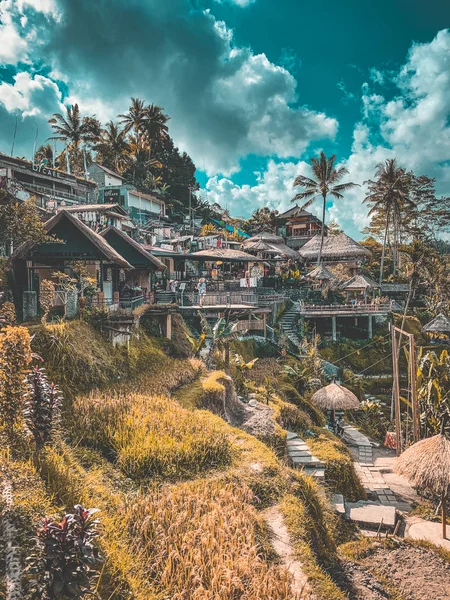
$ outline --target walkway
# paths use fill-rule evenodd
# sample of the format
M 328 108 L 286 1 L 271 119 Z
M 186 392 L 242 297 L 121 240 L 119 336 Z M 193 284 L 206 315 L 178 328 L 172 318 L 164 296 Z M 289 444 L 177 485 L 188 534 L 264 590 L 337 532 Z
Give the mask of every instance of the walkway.
M 293 467 L 302 469 L 305 474 L 312 476 L 318 479 L 323 480 L 325 476 L 325 464 L 312 454 L 308 446 L 296 433 L 287 431 L 287 448 L 288 458 Z
M 347 423 L 344 427 L 344 440 L 351 448 L 355 457 L 355 470 L 369 498 L 374 501 L 384 506 L 391 506 L 402 512 L 409 512 L 412 507 L 411 503 L 419 500 L 417 495 L 406 479 L 393 472 L 393 465 L 396 457 L 393 451 L 384 448 L 374 447 L 368 437 Z

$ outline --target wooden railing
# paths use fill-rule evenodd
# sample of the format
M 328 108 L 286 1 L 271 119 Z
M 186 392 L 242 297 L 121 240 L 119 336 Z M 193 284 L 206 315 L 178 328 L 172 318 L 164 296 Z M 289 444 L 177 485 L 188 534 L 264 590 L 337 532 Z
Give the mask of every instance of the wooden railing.
M 317 313 L 331 313 L 335 314 L 344 313 L 356 313 L 354 314 L 363 313 L 384 313 L 392 311 L 392 301 L 391 303 L 381 304 L 348 304 L 340 305 L 336 304 L 332 305 L 315 305 L 303 304 L 300 308 L 300 314 Z

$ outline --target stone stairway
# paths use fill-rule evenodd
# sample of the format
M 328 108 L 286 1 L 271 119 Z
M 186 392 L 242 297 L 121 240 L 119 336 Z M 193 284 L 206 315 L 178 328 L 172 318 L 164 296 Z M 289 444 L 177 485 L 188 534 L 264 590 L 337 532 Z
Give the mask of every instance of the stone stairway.
M 298 327 L 298 323 L 300 307 L 300 303 L 296 301 L 293 306 L 286 310 L 282 316 L 280 320 L 280 327 L 283 331 L 286 336 L 293 345 L 297 348 L 300 344 L 300 340 Z
M 312 476 L 317 479 L 323 480 L 325 475 L 325 464 L 312 454 L 307 444 L 294 432 L 287 432 L 287 451 L 289 461 L 293 468 L 302 469 L 305 474 Z

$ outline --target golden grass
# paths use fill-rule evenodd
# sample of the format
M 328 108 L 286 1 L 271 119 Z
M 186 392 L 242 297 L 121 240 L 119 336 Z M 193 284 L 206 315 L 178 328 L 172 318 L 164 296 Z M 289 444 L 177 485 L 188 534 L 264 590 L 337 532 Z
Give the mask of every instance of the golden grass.
M 330 433 L 325 433 L 318 429 L 314 429 L 319 436 L 308 438 L 307 442 L 313 454 L 325 462 L 325 481 L 331 493 L 336 493 L 343 494 L 347 500 L 354 501 L 367 498 L 365 492 L 355 470 L 352 457 L 347 448 L 337 437 Z
M 280 383 L 277 388 L 277 392 L 288 402 L 294 405 L 308 415 L 314 425 L 321 427 L 325 426 L 325 417 L 322 411 L 316 407 L 297 392 L 297 390 L 290 384 Z
M 241 442 L 242 461 L 230 473 L 209 479 L 165 486 L 130 495 L 120 491 L 114 481 L 114 490 L 100 467 L 87 471 L 81 467 L 72 450 L 61 441 L 56 448 L 46 448 L 42 459 L 43 473 L 48 485 L 61 501 L 70 506 L 76 501 L 101 509 L 102 534 L 99 539 L 102 553 L 106 558 L 105 571 L 100 582 L 99 592 L 101 597 L 122 600 L 130 597 L 136 600 L 196 599 L 207 600 L 238 598 L 250 600 L 268 599 L 281 600 L 290 597 L 287 573 L 271 561 L 265 529 L 254 507 L 260 503 L 242 476 L 246 471 L 251 481 L 249 465 L 257 463 L 262 467 L 258 476 L 262 478 L 279 471 L 279 467 L 269 451 L 249 436 L 241 432 L 236 439 Z
M 318 499 L 314 497 L 314 491 L 310 489 L 302 498 L 290 494 L 285 497 L 281 505 L 287 527 L 298 559 L 302 562 L 304 571 L 308 577 L 309 583 L 317 600 L 346 600 L 347 597 L 332 580 L 322 565 L 330 564 L 330 560 L 333 555 L 334 549 L 332 541 L 323 536 L 318 529 L 325 529 L 322 512 L 318 507 Z
M 178 478 L 191 477 L 206 470 L 225 466 L 231 462 L 231 444 L 226 432 L 226 427 L 222 420 L 209 413 L 198 411 L 194 413 L 183 408 L 176 402 L 166 397 L 131 394 L 124 396 L 94 395 L 77 400 L 74 406 L 75 431 L 83 444 L 101 450 L 105 456 L 112 458 L 120 470 L 127 476 L 139 481 L 149 478 Z

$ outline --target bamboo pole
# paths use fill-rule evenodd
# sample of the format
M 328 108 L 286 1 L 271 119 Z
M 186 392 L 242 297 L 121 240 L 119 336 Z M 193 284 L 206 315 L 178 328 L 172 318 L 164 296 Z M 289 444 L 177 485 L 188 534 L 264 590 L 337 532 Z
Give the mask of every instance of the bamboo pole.
M 395 413 L 396 448 L 396 453 L 398 457 L 401 453 L 401 438 L 400 405 L 400 391 L 399 380 L 398 357 L 397 350 L 398 346 L 396 334 L 396 328 L 392 326 L 392 348 L 393 370 L 393 390 Z
M 442 535 L 443 539 L 446 539 L 446 529 L 447 509 L 447 494 L 444 492 L 442 495 Z
M 413 441 L 416 442 L 420 440 L 420 420 L 417 392 L 417 376 L 416 353 L 414 334 L 409 336 L 410 364 L 411 395 L 412 405 L 413 433 Z

